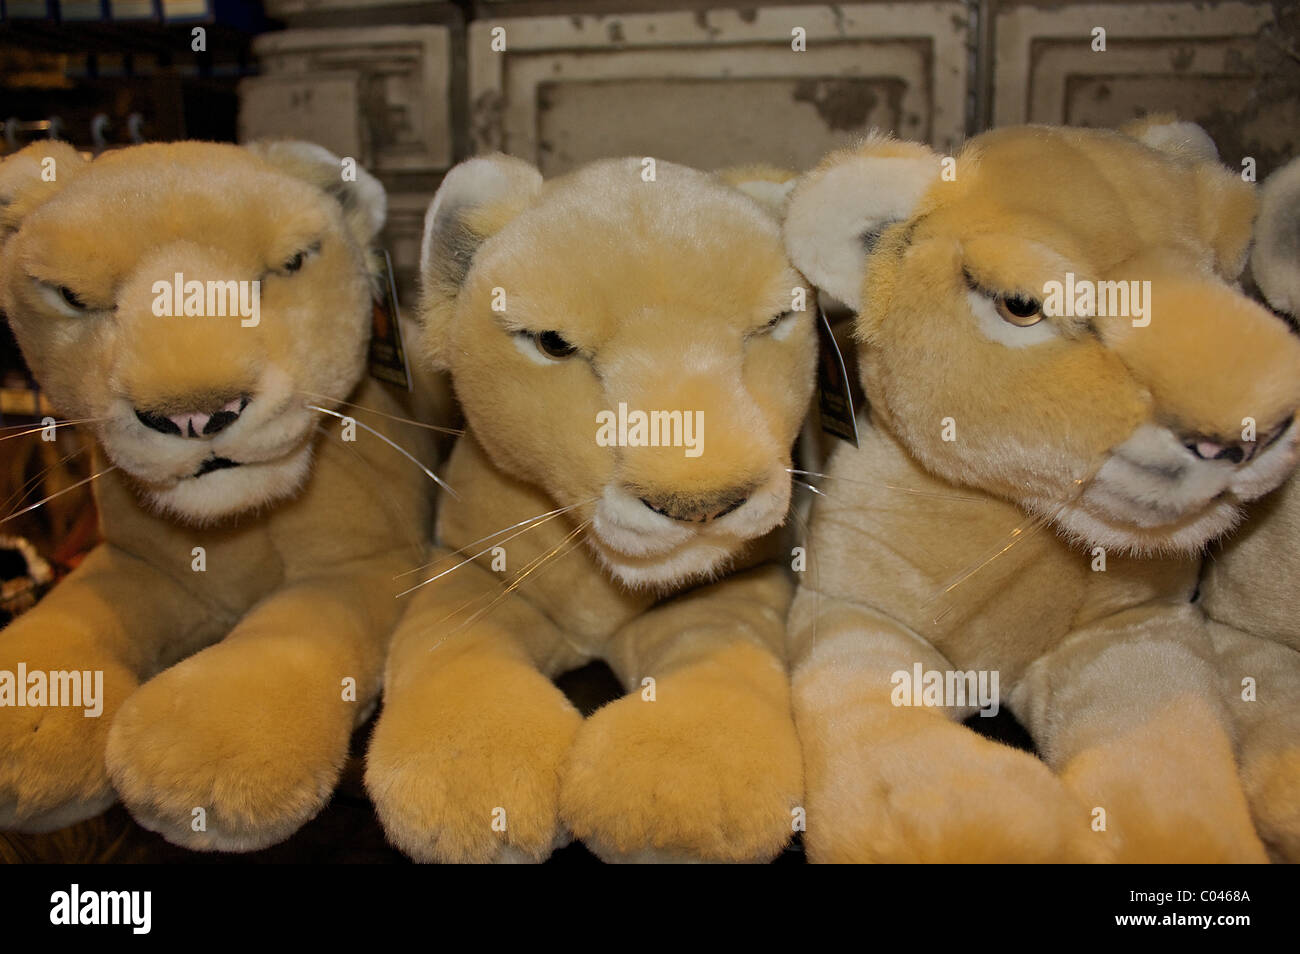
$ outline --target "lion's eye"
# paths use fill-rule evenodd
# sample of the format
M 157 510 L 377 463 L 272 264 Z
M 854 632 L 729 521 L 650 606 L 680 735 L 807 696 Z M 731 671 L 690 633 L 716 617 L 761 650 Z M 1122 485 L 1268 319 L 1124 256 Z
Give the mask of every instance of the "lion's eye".
M 799 313 L 791 309 L 772 316 L 764 325 L 760 326 L 746 334 L 746 339 L 763 336 L 769 336 L 777 340 L 783 340 L 789 335 L 791 330 L 795 325 L 794 319 Z
M 1036 324 L 1044 318 L 1041 302 L 1033 298 L 1020 295 L 998 295 L 995 300 L 995 306 L 1000 317 L 1007 322 L 1020 327 L 1028 327 Z
M 315 242 L 309 246 L 298 251 L 281 265 L 280 270 L 283 274 L 293 274 L 300 271 L 310 256 L 320 251 L 320 242 Z
M 556 331 L 544 331 L 533 335 L 534 341 L 539 350 L 546 355 L 555 359 L 561 359 L 569 357 L 577 351 L 577 347 L 566 340 Z
M 66 286 L 59 286 L 57 290 L 62 300 L 71 307 L 77 310 L 82 311 L 86 310 L 87 306 L 84 300 L 69 288 Z

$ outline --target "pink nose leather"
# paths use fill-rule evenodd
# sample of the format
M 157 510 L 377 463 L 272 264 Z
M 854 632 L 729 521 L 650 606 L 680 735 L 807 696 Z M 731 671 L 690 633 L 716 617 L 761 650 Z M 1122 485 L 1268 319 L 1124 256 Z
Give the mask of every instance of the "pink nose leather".
M 174 415 L 169 415 L 169 419 L 177 425 L 182 435 L 190 437 L 200 436 L 211 417 L 209 414 L 194 412 Z
M 167 416 L 179 428 L 181 435 L 189 437 L 200 437 L 212 416 L 208 413 L 194 411 Z M 239 413 L 241 409 L 241 399 L 235 398 L 219 409 L 219 412 Z

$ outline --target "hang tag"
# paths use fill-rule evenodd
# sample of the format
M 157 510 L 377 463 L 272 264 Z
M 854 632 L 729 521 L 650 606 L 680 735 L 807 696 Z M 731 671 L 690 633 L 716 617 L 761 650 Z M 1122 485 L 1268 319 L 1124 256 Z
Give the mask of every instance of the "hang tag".
M 411 381 L 407 359 L 401 336 L 400 314 L 391 259 L 387 250 L 379 250 L 381 270 L 378 294 L 372 304 L 372 334 L 369 347 L 369 370 L 372 377 L 411 390 Z
M 842 355 L 824 311 L 818 305 L 819 319 L 817 323 L 819 338 L 818 385 L 818 399 L 821 427 L 824 432 L 858 447 L 858 436 L 848 373 Z

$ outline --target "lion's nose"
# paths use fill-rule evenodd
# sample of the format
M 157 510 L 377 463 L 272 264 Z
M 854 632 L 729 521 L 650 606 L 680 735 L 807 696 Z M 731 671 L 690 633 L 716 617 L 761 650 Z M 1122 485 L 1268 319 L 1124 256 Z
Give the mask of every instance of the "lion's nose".
M 170 410 L 150 410 L 134 409 L 137 419 L 147 427 L 160 433 L 188 438 L 210 437 L 224 430 L 237 420 L 249 403 L 248 396 L 241 396 L 217 405 L 210 405 L 205 409 L 193 409 L 174 412 Z
M 1291 424 L 1292 416 L 1288 416 L 1284 423 L 1259 436 L 1256 440 L 1224 440 L 1197 435 L 1186 436 L 1183 441 L 1185 447 L 1196 457 L 1203 460 L 1223 460 L 1236 465 L 1249 461 L 1278 440 Z
M 732 488 L 726 490 L 703 495 L 663 494 L 640 497 L 641 502 L 651 510 L 675 520 L 700 523 L 718 519 L 740 508 L 748 499 L 752 490 L 748 488 Z

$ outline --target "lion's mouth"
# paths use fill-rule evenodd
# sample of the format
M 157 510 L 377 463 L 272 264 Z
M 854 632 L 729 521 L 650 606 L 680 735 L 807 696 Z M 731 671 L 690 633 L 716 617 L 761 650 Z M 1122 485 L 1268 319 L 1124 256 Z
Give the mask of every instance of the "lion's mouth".
M 198 478 L 215 471 L 223 470 L 240 466 L 240 462 L 235 461 L 225 457 L 214 456 L 204 459 L 198 469 L 191 477 Z

